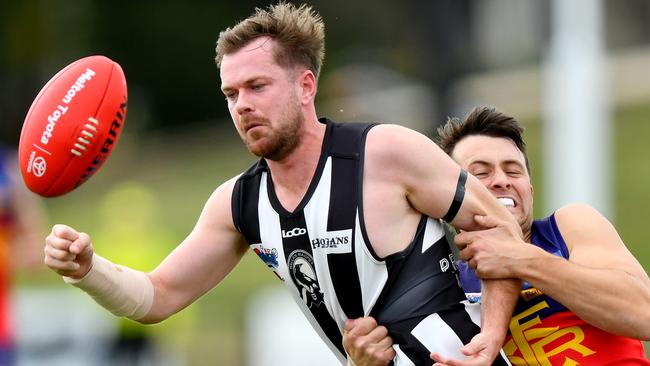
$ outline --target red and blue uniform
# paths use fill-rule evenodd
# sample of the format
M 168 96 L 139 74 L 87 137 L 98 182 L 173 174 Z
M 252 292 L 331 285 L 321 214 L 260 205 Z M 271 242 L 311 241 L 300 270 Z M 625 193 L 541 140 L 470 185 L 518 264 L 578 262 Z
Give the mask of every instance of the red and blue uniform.
M 590 325 L 557 301 L 525 282 L 510 323 L 507 337 L 503 349 L 513 365 L 522 366 L 563 366 L 650 365 L 650 361 L 645 356 L 643 345 L 639 340 L 616 335 Z M 565 242 L 558 228 L 554 215 L 541 220 L 535 220 L 532 226 L 532 243 L 552 254 L 568 259 L 569 253 Z M 468 293 L 480 293 L 480 282 L 465 262 L 458 262 L 459 271 L 464 290 Z

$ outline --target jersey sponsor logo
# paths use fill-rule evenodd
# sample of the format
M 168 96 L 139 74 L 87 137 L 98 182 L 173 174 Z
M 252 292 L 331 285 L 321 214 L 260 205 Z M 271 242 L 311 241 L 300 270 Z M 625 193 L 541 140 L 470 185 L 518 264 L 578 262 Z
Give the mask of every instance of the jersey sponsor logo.
M 454 254 L 449 254 L 449 258 L 443 258 L 439 260 L 440 269 L 443 273 L 449 271 L 447 270 L 453 269 L 455 272 L 457 269 L 453 255 Z
M 283 230 L 282 231 L 282 237 L 285 238 L 294 237 L 306 234 L 307 232 L 307 230 L 303 228 L 299 228 L 297 227 L 287 231 Z
M 300 296 L 305 302 L 308 308 L 312 308 L 312 306 L 320 306 L 323 302 L 324 295 L 320 290 L 312 256 L 306 250 L 298 249 L 290 253 L 288 260 L 289 272 L 299 292 Z
M 255 244 L 251 246 L 253 250 L 258 256 L 274 273 L 280 280 L 285 281 L 278 272 L 279 266 L 278 256 L 278 252 L 276 248 L 267 248 L 259 244 Z
M 564 366 L 576 366 L 586 361 L 586 357 L 594 355 L 595 351 L 585 346 L 585 332 L 581 327 L 576 325 L 563 327 L 559 324 L 544 324 L 538 313 L 550 307 L 546 301 L 541 301 L 528 309 L 516 315 L 511 319 L 509 327 L 510 334 L 506 343 L 503 348 L 510 361 L 516 366 L 541 365 L 551 365 L 555 364 L 551 358 L 557 360 L 562 358 Z
M 329 231 L 324 235 L 311 240 L 311 245 L 313 250 L 321 250 L 327 253 L 332 253 L 339 254 L 351 252 L 352 232 L 351 228 L 345 230 Z

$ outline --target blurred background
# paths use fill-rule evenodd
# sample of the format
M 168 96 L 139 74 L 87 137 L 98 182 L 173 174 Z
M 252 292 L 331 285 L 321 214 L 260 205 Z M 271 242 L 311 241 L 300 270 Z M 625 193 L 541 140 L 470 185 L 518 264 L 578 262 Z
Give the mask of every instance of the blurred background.
M 93 54 L 104 54 L 121 64 L 129 85 L 129 109 L 122 137 L 109 161 L 89 182 L 63 197 L 38 201 L 30 192 L 17 205 L 30 208 L 28 217 L 37 238 L 33 253 L 19 256 L 38 258 L 20 267 L 13 278 L 14 323 L 21 365 L 260 365 L 259 355 L 296 351 L 295 345 L 275 345 L 283 331 L 274 324 L 265 336 L 256 335 L 252 325 L 281 314 L 274 310 L 295 306 L 276 296 L 279 282 L 260 260 L 249 254 L 224 282 L 193 305 L 161 325 L 143 327 L 110 317 L 79 291 L 66 286 L 40 263 L 42 240 L 52 223 L 66 223 L 91 234 L 98 252 L 111 260 L 149 271 L 189 233 L 212 189 L 253 163 L 231 124 L 214 62 L 214 47 L 219 31 L 248 16 L 255 6 L 265 6 L 271 2 L 250 0 L 228 1 L 25 0 L 0 2 L 0 143 L 16 148 L 22 122 L 34 97 L 49 78 L 71 61 Z M 540 217 L 569 202 L 582 201 L 595 205 L 611 219 L 629 248 L 648 272 L 650 265 L 650 237 L 644 227 L 650 215 L 650 146 L 650 3 L 646 0 L 525 0 L 406 0 L 308 1 L 325 18 L 327 51 L 317 101 L 318 114 L 345 121 L 375 121 L 407 125 L 432 136 L 449 115 L 462 117 L 475 105 L 492 105 L 524 123 L 535 185 L 535 216 Z M 278 308 L 260 306 L 260 301 L 276 301 Z M 28 244 L 17 244 L 13 249 L 28 252 Z M 292 311 L 285 317 L 302 321 Z

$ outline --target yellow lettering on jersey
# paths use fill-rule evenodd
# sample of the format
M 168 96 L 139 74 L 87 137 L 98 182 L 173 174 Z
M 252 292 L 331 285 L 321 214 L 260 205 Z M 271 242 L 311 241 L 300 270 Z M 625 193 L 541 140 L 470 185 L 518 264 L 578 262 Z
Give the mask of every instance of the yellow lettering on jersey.
M 579 363 L 567 357 L 565 359 L 565 363 L 564 361 L 563 366 L 575 366 L 579 365 Z
M 510 323 L 510 330 L 512 338 L 504 346 L 504 351 L 513 365 L 518 366 L 530 366 L 534 365 L 547 366 L 551 366 L 549 358 L 567 350 L 573 350 L 584 356 L 590 355 L 596 353 L 583 345 L 584 333 L 582 329 L 576 326 L 569 327 L 560 329 L 559 327 L 547 327 L 533 328 L 541 323 L 541 318 L 537 315 L 527 321 L 522 322 L 523 318 L 527 318 L 548 307 L 547 301 L 542 301 L 521 313 L 514 316 Z M 550 350 L 545 350 L 545 346 L 566 335 L 573 335 L 572 339 Z M 574 366 L 578 364 L 575 360 L 567 357 L 565 359 L 564 366 Z M 521 353 L 521 357 L 513 356 L 518 349 Z

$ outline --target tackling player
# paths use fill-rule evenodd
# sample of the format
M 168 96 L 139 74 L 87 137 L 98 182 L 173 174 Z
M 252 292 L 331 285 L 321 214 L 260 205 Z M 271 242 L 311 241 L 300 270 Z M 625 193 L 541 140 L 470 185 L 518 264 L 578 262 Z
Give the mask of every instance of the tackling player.
M 467 267 L 467 262 L 483 278 L 520 278 L 525 280 L 503 349 L 512 363 L 518 365 L 649 365 L 640 340 L 650 340 L 650 280 L 642 267 L 627 249 L 612 224 L 592 207 L 582 204 L 566 205 L 548 217 L 538 220 L 532 219 L 533 191 L 522 129 L 516 120 L 493 109 L 483 107 L 474 109 L 463 121 L 452 119 L 439 131 L 441 147 L 465 169 L 480 180 L 508 209 L 518 221 L 524 234 L 524 240 L 498 219 L 481 216 L 476 219 L 490 230 L 461 233 L 454 238 L 461 250 L 461 258 L 467 261 L 459 263 L 462 283 L 470 298 L 480 294 L 480 282 Z M 387 341 L 373 318 L 366 318 L 348 322 L 344 345 L 358 366 L 387 364 L 384 353 Z M 434 359 L 451 366 L 462 366 L 468 363 L 435 354 Z

